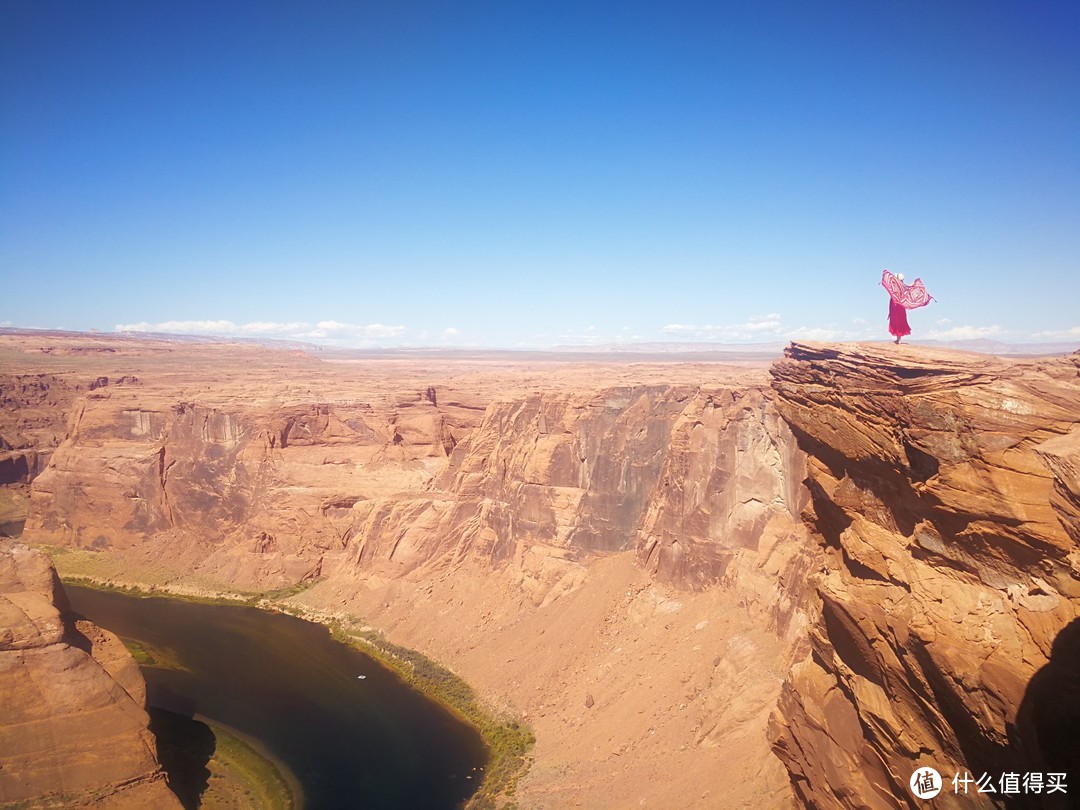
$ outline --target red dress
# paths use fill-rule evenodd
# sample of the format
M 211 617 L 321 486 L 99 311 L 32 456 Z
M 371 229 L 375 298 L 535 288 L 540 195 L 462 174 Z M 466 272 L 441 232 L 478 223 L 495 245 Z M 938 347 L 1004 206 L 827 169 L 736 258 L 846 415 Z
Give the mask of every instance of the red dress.
M 890 298 L 889 309 L 889 332 L 895 337 L 900 338 L 911 334 L 911 330 L 907 320 L 906 309 L 894 300 Z

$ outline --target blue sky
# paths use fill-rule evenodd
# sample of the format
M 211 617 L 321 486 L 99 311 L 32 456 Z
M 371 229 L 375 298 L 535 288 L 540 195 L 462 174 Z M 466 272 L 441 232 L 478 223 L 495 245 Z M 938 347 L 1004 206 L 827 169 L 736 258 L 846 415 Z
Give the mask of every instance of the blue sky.
M 77 329 L 137 329 L 295 338 L 345 345 L 467 345 L 513 347 L 665 340 L 887 339 L 882 267 L 923 279 L 938 301 L 912 314 L 913 337 L 1080 340 L 1075 288 L 1080 259 L 1080 3 L 917 2 L 573 3 L 247 3 L 49 2 L 8 0 L 0 6 L 0 324 Z

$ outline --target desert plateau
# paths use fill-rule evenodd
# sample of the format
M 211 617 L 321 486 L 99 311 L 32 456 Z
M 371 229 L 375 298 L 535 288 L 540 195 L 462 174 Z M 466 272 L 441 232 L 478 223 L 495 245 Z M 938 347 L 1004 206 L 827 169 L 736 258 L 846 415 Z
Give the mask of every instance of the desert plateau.
M 532 808 L 892 808 L 918 806 L 908 780 L 921 766 L 944 774 L 1078 773 L 1080 532 L 1080 354 L 1018 359 L 891 344 L 792 343 L 778 359 L 747 356 L 721 361 L 516 355 L 511 352 L 323 352 L 234 342 L 25 332 L 0 335 L 0 462 L 4 627 L 0 681 L 6 711 L 0 723 L 0 803 L 6 807 L 70 801 L 72 806 L 151 806 L 132 791 L 158 791 L 154 806 L 172 806 L 147 728 L 139 672 L 115 637 L 68 613 L 48 556 L 64 580 L 192 597 L 253 600 L 330 625 L 343 622 L 388 645 L 416 651 L 460 676 L 489 715 L 519 723 L 534 739 L 510 780 L 472 805 Z M 1067 807 L 1076 790 L 1036 796 L 940 793 L 933 806 Z

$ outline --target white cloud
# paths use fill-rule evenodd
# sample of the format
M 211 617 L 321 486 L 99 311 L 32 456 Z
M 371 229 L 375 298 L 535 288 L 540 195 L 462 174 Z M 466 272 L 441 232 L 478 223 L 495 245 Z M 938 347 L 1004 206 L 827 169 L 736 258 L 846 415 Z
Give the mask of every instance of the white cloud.
M 169 321 L 157 323 L 142 322 L 127 324 L 116 324 L 115 330 L 121 332 L 150 332 L 177 334 L 238 336 L 253 335 L 294 335 L 298 332 L 310 328 L 310 324 L 302 322 L 255 322 L 240 324 L 227 320 L 189 320 L 185 321 Z
M 455 337 L 460 335 L 460 330 L 454 327 L 448 327 L 443 330 L 443 337 Z
M 786 337 L 795 340 L 827 341 L 848 340 L 857 339 L 857 334 L 851 331 L 830 326 L 822 327 L 809 327 L 803 326 L 786 331 Z
M 673 323 L 662 327 L 661 331 L 668 334 L 678 334 L 701 339 L 728 341 L 743 341 L 751 339 L 761 339 L 779 335 L 782 331 L 782 316 L 776 312 L 765 315 L 749 317 L 743 324 L 717 325 L 700 325 Z
M 977 326 L 966 325 L 953 327 L 943 330 L 933 330 L 926 337 L 939 340 L 962 340 L 986 338 L 1001 335 L 1003 331 L 999 325 L 983 326 Z
M 319 322 L 316 326 L 318 330 L 327 333 L 344 333 L 372 338 L 383 338 L 400 336 L 407 331 L 405 326 L 391 326 L 378 323 L 367 325 L 352 324 L 330 320 Z
M 400 338 L 407 333 L 407 327 L 399 325 L 388 325 L 377 323 L 364 325 L 344 323 L 332 320 L 321 321 L 314 325 L 306 322 L 281 322 L 259 321 L 240 324 L 227 320 L 179 320 L 155 323 L 143 322 L 116 325 L 115 330 L 119 332 L 142 332 L 233 337 L 264 337 L 322 342 L 342 346 L 376 346 L 379 340 Z
M 765 316 L 751 317 L 742 327 L 749 331 L 779 331 L 781 322 L 781 315 L 777 313 L 771 313 Z
M 154 324 L 145 321 L 136 323 L 115 325 L 115 331 L 122 332 L 162 332 L 196 334 L 204 334 L 208 332 L 235 334 L 237 329 L 236 324 L 230 321 L 172 321 Z
M 357 327 L 357 331 L 369 337 L 396 337 L 404 334 L 407 330 L 405 326 L 401 325 L 397 325 L 371 324 L 372 325 Z
M 301 322 L 277 323 L 279 322 L 252 322 L 238 327 L 244 334 L 292 334 L 305 329 L 309 328 L 309 324 Z
M 1043 339 L 1059 339 L 1063 340 L 1074 339 L 1080 339 L 1080 326 L 1075 326 L 1070 328 L 1061 330 L 1053 330 L 1034 333 L 1032 337 Z

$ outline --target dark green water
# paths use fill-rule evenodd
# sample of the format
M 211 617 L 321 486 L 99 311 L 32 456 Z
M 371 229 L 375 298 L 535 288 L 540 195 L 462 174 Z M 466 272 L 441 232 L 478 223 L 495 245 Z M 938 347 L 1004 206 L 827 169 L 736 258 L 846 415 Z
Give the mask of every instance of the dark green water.
M 367 656 L 332 640 L 325 628 L 306 621 L 253 608 L 202 604 L 162 598 L 146 598 L 66 586 L 72 609 L 119 636 L 169 651 L 187 671 L 144 667 L 149 704 L 188 716 L 196 712 L 256 738 L 294 772 L 304 791 L 304 808 L 452 808 L 460 806 L 476 788 L 486 754 L 477 732 L 407 686 Z

